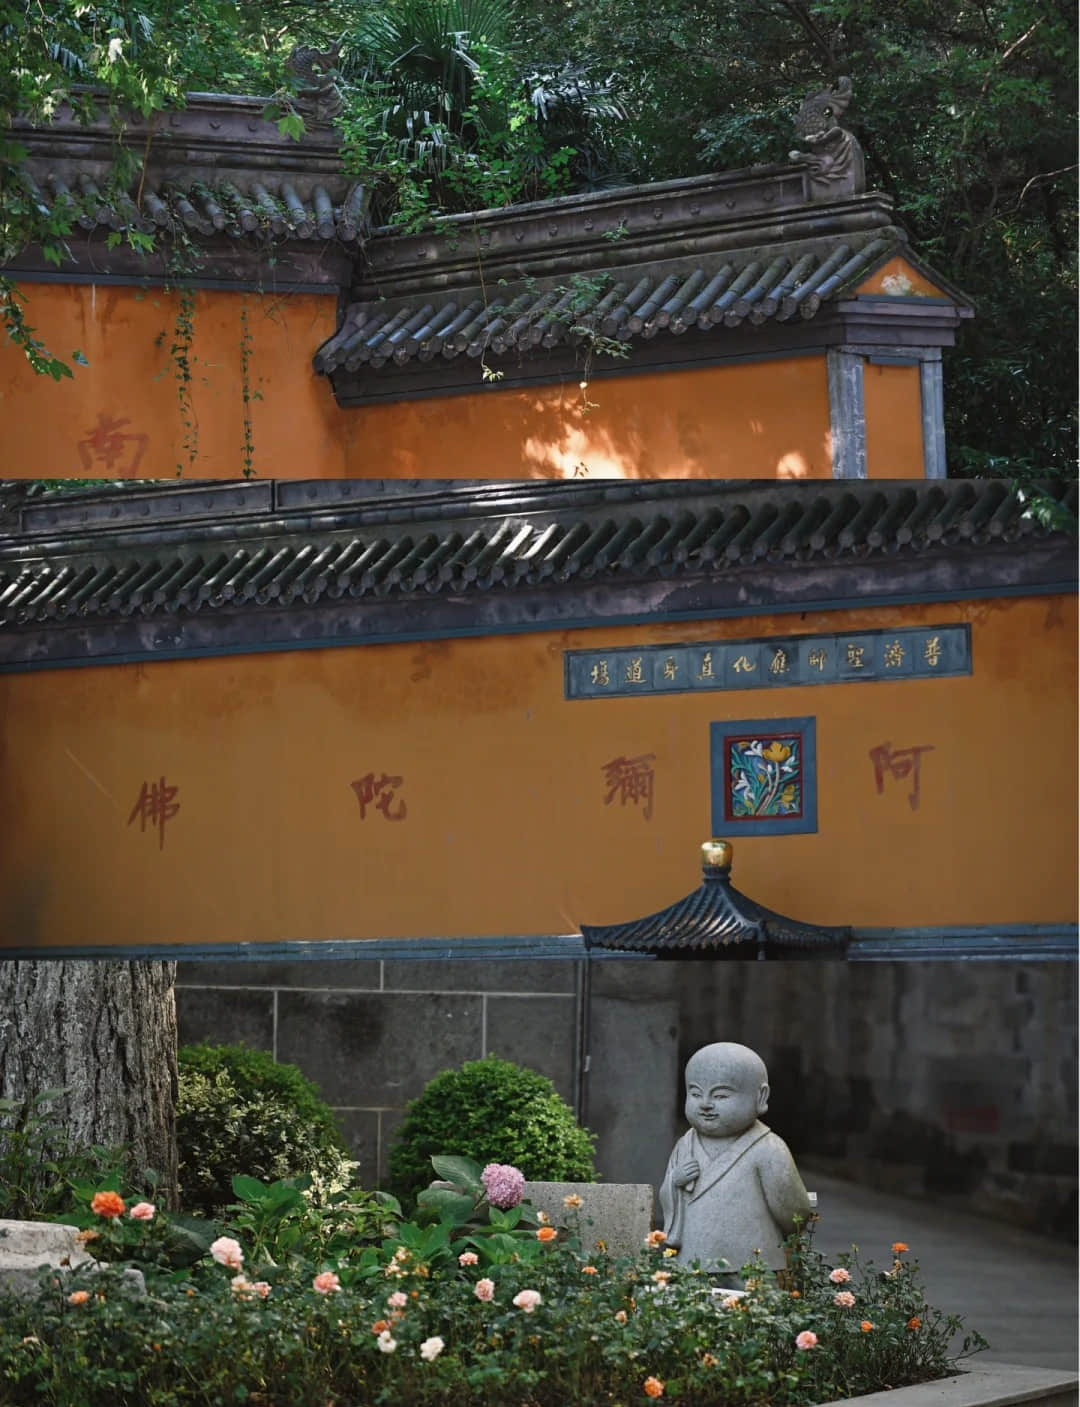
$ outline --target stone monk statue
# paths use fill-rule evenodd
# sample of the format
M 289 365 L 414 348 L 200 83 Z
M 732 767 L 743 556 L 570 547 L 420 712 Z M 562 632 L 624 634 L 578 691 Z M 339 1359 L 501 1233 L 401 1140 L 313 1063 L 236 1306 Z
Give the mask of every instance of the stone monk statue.
M 769 1086 L 765 1064 L 755 1052 L 737 1043 L 715 1043 L 698 1050 L 686 1064 L 686 1116 L 692 1128 L 675 1143 L 659 1194 L 668 1246 L 677 1250 L 679 1263 L 737 1272 L 759 1252 L 773 1269 L 784 1268 L 781 1241 L 795 1229 L 796 1217 L 805 1221 L 811 1214 L 811 1203 L 787 1145 L 758 1118 L 768 1107 Z

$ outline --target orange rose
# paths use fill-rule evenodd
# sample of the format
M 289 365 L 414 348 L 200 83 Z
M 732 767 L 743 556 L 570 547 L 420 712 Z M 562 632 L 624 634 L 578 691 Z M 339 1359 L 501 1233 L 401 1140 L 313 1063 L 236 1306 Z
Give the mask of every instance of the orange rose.
M 909 1245 L 901 1241 L 898 1241 L 892 1244 L 892 1251 L 894 1255 L 901 1255 L 909 1250 Z
M 377 1335 L 381 1333 L 386 1332 L 390 1329 L 390 1325 L 388 1321 L 380 1318 L 372 1327 L 372 1332 Z
M 664 1383 L 659 1379 L 653 1376 L 649 1376 L 644 1383 L 644 1391 L 646 1396 L 650 1398 L 657 1399 L 663 1395 L 665 1387 Z
M 68 1302 L 73 1305 L 80 1305 L 86 1303 L 90 1298 L 90 1293 L 85 1290 L 78 1290 L 68 1296 Z
M 922 1326 L 922 1322 L 921 1318 L 917 1316 L 914 1316 L 907 1322 L 907 1329 L 913 1332 L 918 1332 Z
M 862 1332 L 867 1334 L 872 1332 L 876 1326 L 870 1321 L 862 1321 L 860 1327 Z
M 91 1202 L 91 1210 L 97 1215 L 106 1219 L 114 1219 L 122 1216 L 126 1209 L 126 1204 L 116 1191 L 103 1191 L 95 1194 Z
M 538 1240 L 544 1243 L 550 1242 L 556 1239 L 558 1234 L 557 1230 L 551 1226 L 542 1226 L 536 1231 L 536 1236 Z

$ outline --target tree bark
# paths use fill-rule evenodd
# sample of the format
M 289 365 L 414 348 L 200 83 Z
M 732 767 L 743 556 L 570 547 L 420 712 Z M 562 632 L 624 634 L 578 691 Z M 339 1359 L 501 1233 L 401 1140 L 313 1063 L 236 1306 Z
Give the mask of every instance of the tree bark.
M 74 1145 L 124 1146 L 137 1170 L 153 1169 L 158 1175 L 158 1197 L 164 1207 L 176 1207 L 177 1171 L 175 1112 L 177 1089 L 177 1039 L 174 994 L 175 964 L 166 962 L 113 962 L 86 960 L 0 961 L 0 1097 L 20 1100 L 48 1089 L 65 1088 L 66 1096 L 51 1106 L 58 1128 Z

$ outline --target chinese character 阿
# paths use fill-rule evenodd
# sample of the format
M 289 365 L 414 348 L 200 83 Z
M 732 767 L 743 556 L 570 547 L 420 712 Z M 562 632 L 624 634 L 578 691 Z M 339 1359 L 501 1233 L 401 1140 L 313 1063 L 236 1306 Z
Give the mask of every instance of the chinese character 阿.
M 745 654 L 739 656 L 735 661 L 732 667 L 735 672 L 740 673 L 746 673 L 754 671 L 757 667 L 756 662 L 751 662 Z
M 930 667 L 935 668 L 938 664 L 941 657 L 942 651 L 939 637 L 933 636 L 926 641 L 924 649 L 924 658 Z
M 901 668 L 905 657 L 905 651 L 899 640 L 895 640 L 885 647 L 884 656 L 884 663 L 886 668 Z
M 664 663 L 663 672 L 663 677 L 673 681 L 676 679 L 678 666 L 676 660 L 672 658 L 668 658 Z
M 852 644 L 848 644 L 846 648 L 846 658 L 847 666 L 852 669 L 861 669 L 865 667 L 864 662 L 865 647 Z
M 700 679 L 714 679 L 713 661 L 712 652 L 710 651 L 705 653 L 702 659 L 702 666 L 697 677 Z
M 644 683 L 643 665 L 641 657 L 636 657 L 627 664 L 625 671 L 625 681 L 629 684 Z
M 608 789 L 603 804 L 610 805 L 617 795 L 621 806 L 629 802 L 635 805 L 644 802 L 643 817 L 647 822 L 652 816 L 654 793 L 654 770 L 651 765 L 655 759 L 654 753 L 631 758 L 619 757 L 604 765 L 604 784 Z
M 787 649 L 776 647 L 773 656 L 770 666 L 770 673 L 777 675 L 789 672 L 789 659 Z
M 373 806 L 389 821 L 400 821 L 406 818 L 407 806 L 404 799 L 398 799 L 398 807 L 392 812 L 390 808 L 395 799 L 395 790 L 403 785 L 403 777 L 399 776 L 393 777 L 383 773 L 378 779 L 372 771 L 350 784 L 355 793 L 360 807 L 361 819 L 365 819 L 368 806 Z
M 934 747 L 929 745 L 893 750 L 887 742 L 870 750 L 869 755 L 874 768 L 877 795 L 883 794 L 886 776 L 901 780 L 911 777 L 912 788 L 908 796 L 909 804 L 912 810 L 918 809 L 920 801 L 920 767 L 922 754 L 933 751 Z
M 84 438 L 76 443 L 84 473 L 89 472 L 96 463 L 109 471 L 116 469 L 121 476 L 128 476 L 138 468 L 148 445 L 149 437 L 145 434 L 122 433 L 122 427 L 131 424 L 128 418 L 117 419 L 101 411 L 96 425 L 85 432 Z M 123 460 L 127 461 L 118 467 L 118 461 Z
M 174 817 L 180 808 L 180 803 L 175 800 L 179 786 L 167 786 L 164 776 L 157 782 L 149 783 L 144 781 L 139 796 L 127 822 L 129 826 L 138 818 L 140 822 L 140 829 L 144 833 L 148 822 L 159 829 L 159 849 L 163 849 L 165 824 Z
M 602 687 L 607 687 L 610 683 L 610 679 L 607 660 L 602 660 L 598 664 L 594 665 L 591 671 L 591 682 Z

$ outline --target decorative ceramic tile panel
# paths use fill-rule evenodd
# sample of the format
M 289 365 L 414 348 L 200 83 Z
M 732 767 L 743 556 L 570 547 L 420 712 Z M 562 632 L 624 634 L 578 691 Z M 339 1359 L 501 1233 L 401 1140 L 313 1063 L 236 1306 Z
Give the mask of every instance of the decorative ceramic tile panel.
M 570 700 L 655 694 L 803 687 L 809 685 L 965 676 L 973 673 L 969 624 L 842 634 L 619 649 L 565 652 L 565 697 Z
M 817 832 L 816 721 L 812 718 L 768 719 L 716 722 L 711 725 L 712 824 L 713 836 L 731 839 L 741 835 L 753 836 Z

